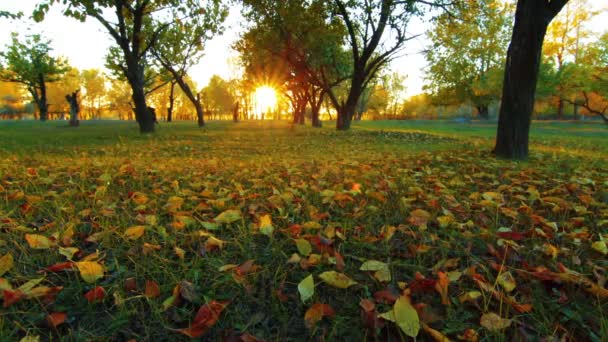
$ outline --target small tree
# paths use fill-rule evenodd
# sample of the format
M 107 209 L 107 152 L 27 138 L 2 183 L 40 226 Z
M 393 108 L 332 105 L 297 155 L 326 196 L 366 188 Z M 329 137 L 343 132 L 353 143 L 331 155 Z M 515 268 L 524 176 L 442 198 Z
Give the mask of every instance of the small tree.
M 63 60 L 51 57 L 48 53 L 52 50 L 50 46 L 50 41 L 42 39 L 41 35 L 34 35 L 26 37 L 24 41 L 20 41 L 17 33 L 12 33 L 12 43 L 7 46 L 4 52 L 0 52 L 0 56 L 2 59 L 0 66 L 0 80 L 7 82 L 19 83 L 25 86 L 32 97 L 38 109 L 40 122 L 48 120 L 47 83 L 59 80 L 64 73 L 68 70 L 67 65 Z

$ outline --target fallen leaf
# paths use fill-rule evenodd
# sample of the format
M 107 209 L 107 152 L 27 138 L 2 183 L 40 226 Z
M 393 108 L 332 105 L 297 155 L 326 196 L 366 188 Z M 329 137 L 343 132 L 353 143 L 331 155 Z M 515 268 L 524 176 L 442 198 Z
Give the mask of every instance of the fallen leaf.
M 265 215 L 260 218 L 259 229 L 262 234 L 269 236 L 274 232 L 274 227 L 272 223 L 272 219 L 270 215 Z
M 54 312 L 48 315 L 47 314 L 46 320 L 49 326 L 53 327 L 57 327 L 65 322 L 67 318 L 67 314 L 63 312 Z
M 410 302 L 409 298 L 405 296 L 400 296 L 397 300 L 394 305 L 392 310 L 378 316 L 384 319 L 396 323 L 405 334 L 411 337 L 415 337 L 418 335 L 420 328 L 420 320 L 417 312 Z
M 306 311 L 304 319 L 305 319 L 306 325 L 310 330 L 315 324 L 324 318 L 322 317 L 335 317 L 335 311 L 330 305 L 326 304 L 321 304 L 317 303 L 310 308 Z
M 221 314 L 224 309 L 229 303 L 228 301 L 222 302 L 213 301 L 204 305 L 200 308 L 194 320 L 189 328 L 174 330 L 192 338 L 197 338 L 203 335 L 218 321 Z
M 0 258 L 0 277 L 2 276 L 11 269 L 13 268 L 14 264 L 13 256 L 9 253 Z
M 314 295 L 315 286 L 314 282 L 313 275 L 311 274 L 300 282 L 298 285 L 298 290 L 300 294 L 301 300 L 301 301 L 305 303 L 308 300 Z
M 441 301 L 443 305 L 450 305 L 450 302 L 448 292 L 449 280 L 447 276 L 444 272 L 438 272 L 438 278 L 439 278 L 435 285 L 435 287 L 436 291 L 440 294 L 442 301 Z
M 410 213 L 410 217 L 408 218 L 408 222 L 415 226 L 419 227 L 422 229 L 426 229 L 427 225 L 428 222 L 431 216 L 431 214 L 430 213 L 426 211 L 421 209 L 416 209 L 418 210 L 415 210 Z
M 596 251 L 604 255 L 608 255 L 608 247 L 605 241 L 601 240 L 602 241 L 599 241 L 592 243 L 591 247 Z M 1 271 L 0 274 L 1 276 Z
M 136 240 L 140 238 L 144 235 L 145 231 L 145 226 L 134 226 L 127 229 L 126 229 L 125 233 L 125 237 L 130 240 Z
M 81 276 L 85 282 L 90 283 L 94 283 L 99 279 L 103 278 L 104 274 L 104 270 L 102 266 L 98 263 L 94 261 L 83 261 L 81 262 L 77 262 L 76 265 L 79 270 Z
M 99 286 L 96 286 L 96 287 L 86 293 L 84 296 L 90 304 L 91 303 L 97 302 L 103 300 L 106 294 L 106 293 L 105 289 Z
M 20 301 L 26 297 L 25 293 L 24 292 L 18 289 L 16 290 L 4 290 L 3 293 L 3 300 L 4 298 L 3 307 L 7 308 L 16 303 Z
M 487 329 L 491 331 L 499 331 L 511 326 L 512 322 L 510 319 L 503 319 L 498 315 L 494 313 L 487 313 L 481 316 L 480 325 Z
M 227 210 L 218 215 L 214 220 L 216 222 L 222 224 L 229 224 L 237 221 L 241 219 L 242 218 L 241 213 L 239 210 L 230 209 L 232 210 Z
M 508 272 L 503 272 L 498 276 L 497 281 L 503 288 L 504 290 L 508 292 L 512 292 L 516 287 L 516 282 L 513 276 L 510 272 L 506 271 Z
M 300 254 L 306 256 L 310 255 L 312 252 L 312 246 L 308 240 L 302 239 L 296 239 L 295 242 L 296 242 L 296 246 Z
M 160 296 L 160 287 L 158 283 L 152 280 L 146 280 L 145 283 L 145 288 L 144 295 L 149 298 L 156 298 Z
M 35 234 L 25 234 L 25 238 L 31 248 L 36 249 L 48 249 L 54 244 L 46 237 L 41 235 Z
M 323 280 L 326 283 L 330 285 L 338 288 L 345 289 L 349 287 L 358 283 L 347 276 L 345 274 L 334 271 L 328 271 L 319 275 L 319 278 Z
M 359 270 L 364 271 L 378 271 L 386 269 L 388 269 L 388 264 L 375 260 L 369 260 L 365 262 L 364 262 L 360 268 Z

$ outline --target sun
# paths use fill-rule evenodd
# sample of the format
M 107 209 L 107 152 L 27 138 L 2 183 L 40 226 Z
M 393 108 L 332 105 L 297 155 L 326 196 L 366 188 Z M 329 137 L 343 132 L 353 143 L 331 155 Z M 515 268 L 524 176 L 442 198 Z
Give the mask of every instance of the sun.
M 277 95 L 275 89 L 269 86 L 261 86 L 256 89 L 254 94 L 255 108 L 256 116 L 260 117 L 264 114 L 268 113 L 272 110 L 277 106 Z

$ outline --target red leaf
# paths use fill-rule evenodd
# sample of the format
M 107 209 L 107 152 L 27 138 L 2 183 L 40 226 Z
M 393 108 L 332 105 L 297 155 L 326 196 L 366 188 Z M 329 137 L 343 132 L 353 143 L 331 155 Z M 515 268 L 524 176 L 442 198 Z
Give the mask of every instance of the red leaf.
M 379 303 L 394 304 L 399 297 L 399 294 L 387 289 L 388 290 L 383 290 L 375 292 L 374 295 L 374 299 Z
M 69 261 L 68 262 L 58 263 L 48 267 L 44 270 L 51 272 L 60 272 L 62 271 L 74 269 L 76 265 L 73 261 Z
M 13 291 L 9 290 L 4 290 L 3 293 L 4 300 L 3 307 L 7 308 L 25 298 L 25 294 L 20 290 L 16 289 L 18 290 Z
M 202 306 L 199 310 L 190 328 L 180 329 L 174 330 L 192 338 L 197 338 L 205 334 L 218 320 L 224 308 L 231 302 L 227 301 L 220 302 L 214 301 L 209 303 Z
M 84 295 L 84 296 L 90 304 L 91 303 L 98 301 L 102 301 L 104 299 L 106 292 L 102 287 L 98 286 L 88 292 Z
M 64 323 L 67 317 L 67 314 L 62 312 L 53 312 L 46 317 L 46 320 L 49 325 L 49 326 L 56 327 Z

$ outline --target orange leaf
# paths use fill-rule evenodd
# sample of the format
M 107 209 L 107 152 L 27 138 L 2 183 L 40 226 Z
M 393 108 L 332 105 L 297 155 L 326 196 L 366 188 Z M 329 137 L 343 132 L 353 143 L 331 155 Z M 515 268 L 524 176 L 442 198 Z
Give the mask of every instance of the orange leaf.
M 53 312 L 46 317 L 46 320 L 49 325 L 53 327 L 56 327 L 64 323 L 67 318 L 67 314 L 62 312 Z
M 98 286 L 86 293 L 84 296 L 90 304 L 98 301 L 102 301 L 104 299 L 106 292 L 102 287 Z
M 444 272 L 438 272 L 439 279 L 435 285 L 435 289 L 440 295 L 442 299 L 442 304 L 445 305 L 450 305 L 450 302 L 448 294 L 448 290 L 449 280 L 447 276 Z
M 150 280 L 146 280 L 145 285 L 145 296 L 149 298 L 156 298 L 160 296 L 160 288 L 158 283 L 154 281 Z
M 335 311 L 330 305 L 326 304 L 321 304 L 317 303 L 307 310 L 304 317 L 306 324 L 309 329 L 312 329 L 316 323 L 326 316 L 331 317 L 335 317 Z

